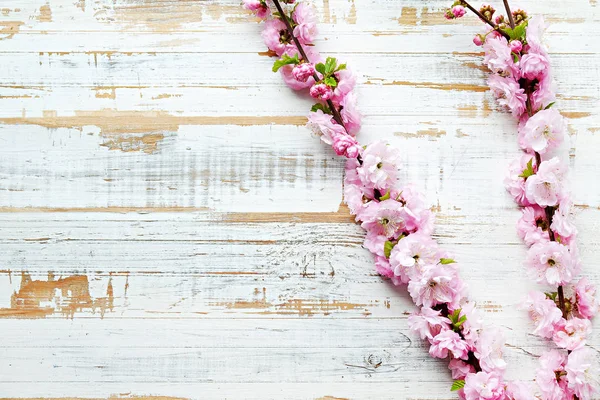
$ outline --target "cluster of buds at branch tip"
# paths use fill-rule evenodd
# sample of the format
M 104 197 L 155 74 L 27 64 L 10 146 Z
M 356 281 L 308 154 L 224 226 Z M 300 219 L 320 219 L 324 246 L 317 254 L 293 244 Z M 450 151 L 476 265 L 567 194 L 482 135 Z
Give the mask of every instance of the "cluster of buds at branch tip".
M 518 25 L 527 20 L 528 18 L 528 16 L 526 12 L 520 9 L 515 11 L 512 14 L 516 25 Z

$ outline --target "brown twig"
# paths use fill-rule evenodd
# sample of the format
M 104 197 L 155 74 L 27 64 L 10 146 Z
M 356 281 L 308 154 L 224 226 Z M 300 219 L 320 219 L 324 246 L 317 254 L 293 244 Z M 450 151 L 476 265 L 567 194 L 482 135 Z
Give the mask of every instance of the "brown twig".
M 510 40 L 510 36 L 491 21 L 489 20 L 481 13 L 476 9 L 470 5 L 467 1 L 463 0 L 461 0 L 461 3 L 480 18 L 483 21 L 489 25 L 496 31 L 506 38 L 508 40 Z
M 300 54 L 307 63 L 311 63 L 303 48 L 301 44 L 294 34 L 292 27 L 289 20 L 282 7 L 278 0 L 273 0 L 274 3 L 280 15 L 282 20 L 286 26 L 288 33 L 294 42 Z M 327 104 L 333 115 L 333 117 L 339 125 L 341 125 L 347 131 L 340 114 L 337 108 L 331 100 L 326 100 Z M 320 79 L 315 71 L 312 76 L 317 83 Z
M 510 26 L 513 30 L 515 27 L 515 22 L 509 5 L 508 0 L 503 0 L 506 11 L 508 16 Z

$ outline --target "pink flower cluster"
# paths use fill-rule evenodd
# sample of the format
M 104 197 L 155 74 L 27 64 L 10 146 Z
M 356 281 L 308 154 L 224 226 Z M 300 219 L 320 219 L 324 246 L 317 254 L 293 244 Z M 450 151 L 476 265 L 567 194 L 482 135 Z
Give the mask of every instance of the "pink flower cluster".
M 505 182 L 507 190 L 522 209 L 522 214 L 517 224 L 517 234 L 529 247 L 525 264 L 531 278 L 550 289 L 546 292 L 534 291 L 529 294 L 523 305 L 535 327 L 533 333 L 552 340 L 560 350 L 552 350 L 541 356 L 536 381 L 542 399 L 589 399 L 598 376 L 593 377 L 593 354 L 584 346 L 591 332 L 591 319 L 597 312 L 599 307 L 595 289 L 586 278 L 574 281 L 581 268 L 576 242 L 577 230 L 572 222 L 570 194 L 567 187 L 567 166 L 557 152 L 565 138 L 566 124 L 560 113 L 552 107 L 555 97 L 548 55 L 542 43 L 542 35 L 545 25 L 542 17 L 522 18 L 519 26 L 510 30 L 503 18 L 495 18 L 498 28 L 511 32 L 508 39 L 493 29 L 475 37 L 474 42 L 484 48 L 486 65 L 493 72 L 487 81 L 499 104 L 512 114 L 518 122 L 518 142 L 524 153 L 511 163 Z M 466 379 L 465 394 L 471 392 L 471 385 L 481 384 Z M 519 11 L 521 17 L 525 12 Z
M 357 158 L 361 150 L 354 136 L 361 127 L 361 116 L 356 107 L 356 98 L 353 92 L 356 81 L 354 74 L 343 64 L 339 64 L 335 58 L 328 57 L 324 60 L 314 49 L 313 43 L 318 33 L 316 16 L 314 8 L 306 3 L 300 2 L 292 6 L 287 17 L 292 29 L 291 35 L 281 15 L 271 13 L 268 4 L 269 0 L 243 0 L 245 8 L 254 12 L 258 17 L 266 20 L 262 34 L 265 43 L 269 49 L 280 58 L 275 64 L 274 70 L 278 70 L 289 87 L 295 90 L 309 89 L 309 94 L 317 101 L 309 116 L 309 128 L 326 143 L 332 146 L 336 154 L 351 158 Z M 302 47 L 307 57 L 304 59 L 294 40 L 294 36 Z

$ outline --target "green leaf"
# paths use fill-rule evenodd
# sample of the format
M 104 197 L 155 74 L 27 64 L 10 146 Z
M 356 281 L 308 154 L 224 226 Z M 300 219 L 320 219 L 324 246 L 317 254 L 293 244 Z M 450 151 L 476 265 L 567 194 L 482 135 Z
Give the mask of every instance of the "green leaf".
M 453 323 L 454 328 L 458 329 L 465 323 L 467 319 L 466 316 L 462 316 L 457 322 Z
M 273 72 L 277 72 L 279 69 L 285 65 L 296 65 L 300 63 L 300 61 L 298 57 L 298 54 L 294 55 L 294 57 L 290 57 L 286 54 L 283 54 L 281 58 L 279 60 L 275 61 L 272 70 Z
M 452 385 L 451 387 L 451 391 L 457 391 L 465 387 L 465 381 L 463 380 L 455 380 Z
M 316 103 L 311 107 L 311 111 L 314 112 L 321 110 L 323 113 L 328 114 L 332 114 L 332 113 L 328 106 L 320 103 Z
M 326 68 L 325 64 L 321 63 L 319 63 L 315 65 L 315 70 L 323 75 L 325 75 Z
M 455 263 L 457 262 L 453 259 L 447 258 L 441 258 L 440 261 L 441 264 L 445 265 Z
M 384 253 L 385 257 L 389 259 L 391 252 L 395 246 L 396 244 L 395 242 L 387 241 L 386 241 L 384 245 Z
M 526 29 L 527 23 L 523 23 L 512 29 L 509 27 L 507 27 L 503 29 L 509 36 L 511 40 L 518 40 L 522 41 L 525 39 Z
M 385 200 L 390 199 L 390 195 L 391 191 L 389 189 L 388 192 L 384 195 L 379 198 L 380 201 L 384 201 Z
M 525 170 L 523 170 L 522 174 L 521 174 L 518 176 L 526 179 L 531 176 L 535 174 L 533 170 L 533 165 L 532 167 L 533 159 L 532 157 L 527 164 L 527 166 Z
M 325 67 L 325 75 L 329 76 L 329 75 L 333 74 L 336 68 L 337 64 L 337 59 L 332 57 L 328 57 L 326 60 Z
M 546 297 L 551 300 L 554 301 L 556 301 L 556 298 L 558 294 L 557 292 L 545 292 Z
M 335 71 L 337 72 L 338 71 L 345 70 L 347 67 L 345 63 L 343 64 L 338 65 L 338 66 Z
M 544 109 L 545 110 L 546 110 L 552 107 L 556 102 L 551 102 L 551 103 L 547 105 Z
M 514 28 L 514 30 L 512 30 L 512 34 L 511 39 L 516 40 L 521 40 L 525 38 L 527 24 L 526 23 L 522 23 Z
M 324 79 L 324 83 L 332 88 L 336 88 L 337 87 L 337 83 L 336 79 L 330 76 Z

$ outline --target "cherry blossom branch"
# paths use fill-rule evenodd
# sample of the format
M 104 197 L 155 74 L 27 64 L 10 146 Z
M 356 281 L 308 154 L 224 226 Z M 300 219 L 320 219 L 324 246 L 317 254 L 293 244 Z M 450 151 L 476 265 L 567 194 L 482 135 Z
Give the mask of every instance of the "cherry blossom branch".
M 542 398 L 579 399 L 591 399 L 597 379 L 593 351 L 584 346 L 591 332 L 591 320 L 598 311 L 600 304 L 595 296 L 596 290 L 585 277 L 576 283 L 572 283 L 581 268 L 575 240 L 577 232 L 570 215 L 571 199 L 566 183 L 567 164 L 554 152 L 562 143 L 566 134 L 566 122 L 560 113 L 552 107 L 556 98 L 553 88 L 549 57 L 541 39 L 546 25 L 541 17 L 530 18 L 521 9 L 512 14 L 508 1 L 504 1 L 510 27 L 510 36 L 502 35 L 490 21 L 495 11 L 492 6 L 485 6 L 477 16 L 493 28 L 484 35 L 476 35 L 473 41 L 477 46 L 483 46 L 487 66 L 491 72 L 488 83 L 499 104 L 510 112 L 519 123 L 518 128 L 519 145 L 524 152 L 521 157 L 513 162 L 505 182 L 507 189 L 522 210 L 522 216 L 517 225 L 517 233 L 529 248 L 525 264 L 531 276 L 539 283 L 545 284 L 556 290 L 547 292 L 532 291 L 523 305 L 535 325 L 534 334 L 552 340 L 559 350 L 546 351 L 540 358 L 540 367 L 536 374 L 536 382 Z M 460 18 L 466 13 L 455 1 L 446 14 L 448 19 Z M 500 27 L 508 26 L 502 15 L 494 18 Z M 466 396 L 468 400 L 475 400 L 479 398 Z M 535 398 L 531 395 L 517 398 Z M 465 388 L 471 385 L 468 378 Z

